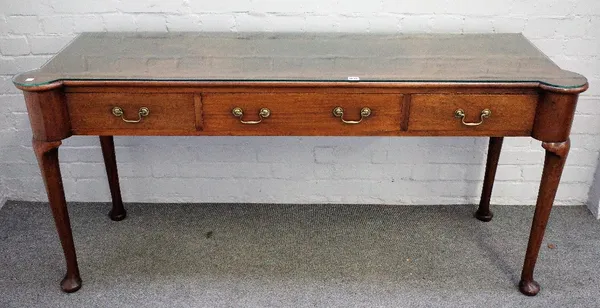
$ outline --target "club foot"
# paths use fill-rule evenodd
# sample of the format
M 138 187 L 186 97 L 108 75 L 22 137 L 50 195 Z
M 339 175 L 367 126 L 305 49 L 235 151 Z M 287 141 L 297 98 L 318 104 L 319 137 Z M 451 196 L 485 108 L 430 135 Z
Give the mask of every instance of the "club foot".
M 61 287 L 64 292 L 68 293 L 72 293 L 77 291 L 81 288 L 82 284 L 81 278 L 78 276 L 74 276 L 76 277 L 65 277 L 61 282 Z
M 519 284 L 519 289 L 522 294 L 529 296 L 535 296 L 540 290 L 540 286 L 536 281 L 532 280 L 527 281 L 525 280 L 521 280 Z
M 487 222 L 491 221 L 493 217 L 493 213 L 490 211 L 482 211 L 478 210 L 474 213 L 474 217 L 481 221 L 486 222 Z
M 116 221 L 120 221 L 125 219 L 126 217 L 126 212 L 125 210 L 116 212 L 118 211 L 113 212 L 112 209 L 109 213 L 109 216 L 111 220 Z

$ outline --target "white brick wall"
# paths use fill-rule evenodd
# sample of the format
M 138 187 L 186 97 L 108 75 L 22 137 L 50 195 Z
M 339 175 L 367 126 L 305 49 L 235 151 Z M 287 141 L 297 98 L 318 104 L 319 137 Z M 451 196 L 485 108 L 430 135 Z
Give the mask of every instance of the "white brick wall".
M 0 182 L 0 208 L 4 205 L 7 199 L 7 194 L 6 189 L 4 184 L 1 179 Z
M 588 207 L 595 216 L 600 220 L 600 155 L 598 159 L 598 164 L 596 168 L 595 175 L 595 179 L 590 189 L 588 199 Z
M 573 128 L 572 149 L 557 198 L 556 204 L 573 205 L 586 203 L 594 179 L 600 143 L 600 0 L 586 0 L 431 1 L 241 0 L 201 1 L 81 0 L 19 0 L 0 3 L 0 168 L 0 194 L 12 199 L 45 200 L 44 189 L 30 145 L 30 130 L 22 96 L 12 85 L 10 79 L 13 74 L 38 67 L 80 31 L 291 31 L 420 32 L 522 32 L 562 67 L 584 74 L 590 80 L 590 90 L 582 95 Z M 307 138 L 293 137 L 263 138 L 217 137 L 179 138 L 121 137 L 116 139 L 121 180 L 125 201 L 174 202 L 332 202 L 407 204 L 478 203 L 484 167 L 487 138 Z M 539 142 L 524 138 L 506 138 L 492 202 L 506 204 L 534 204 L 544 156 Z M 62 168 L 68 201 L 108 201 L 109 197 L 98 140 L 92 137 L 74 137 L 64 142 L 61 152 Z M 598 212 L 597 200 L 590 208 Z

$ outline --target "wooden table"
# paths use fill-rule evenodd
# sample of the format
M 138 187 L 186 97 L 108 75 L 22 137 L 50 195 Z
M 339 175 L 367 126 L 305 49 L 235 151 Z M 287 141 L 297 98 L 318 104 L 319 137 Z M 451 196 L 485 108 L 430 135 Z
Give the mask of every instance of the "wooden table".
M 559 68 L 520 34 L 421 35 L 230 33 L 86 33 L 80 35 L 40 69 L 18 75 L 13 80 L 16 86 L 23 90 L 33 133 L 33 146 L 47 190 L 48 197 L 66 260 L 66 275 L 60 285 L 65 292 L 73 292 L 82 287 L 59 166 L 58 150 L 62 140 L 73 135 L 99 135 L 113 202 L 110 218 L 116 221 L 124 219 L 126 214 L 121 198 L 113 140 L 113 135 L 240 136 L 299 136 L 490 136 L 486 170 L 480 204 L 474 216 L 481 221 L 491 221 L 490 196 L 504 136 L 525 136 L 540 140 L 545 151 L 544 167 L 519 288 L 525 295 L 536 295 L 541 288 L 532 276 L 569 147 L 569 136 L 578 97 L 588 86 L 585 77 Z

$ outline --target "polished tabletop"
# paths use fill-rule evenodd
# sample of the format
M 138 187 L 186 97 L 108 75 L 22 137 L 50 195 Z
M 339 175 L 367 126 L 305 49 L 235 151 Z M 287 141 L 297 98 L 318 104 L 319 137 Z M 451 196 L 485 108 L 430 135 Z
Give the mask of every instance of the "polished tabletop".
M 15 76 L 13 81 L 22 87 L 37 86 L 63 80 L 130 80 L 153 81 L 276 81 L 355 82 L 409 82 L 512 83 L 535 82 L 561 88 L 580 87 L 588 83 L 583 76 L 561 69 L 521 34 L 360 34 L 338 33 L 193 33 L 189 32 L 171 33 L 139 33 L 115 32 L 111 33 L 82 33 L 41 68 Z

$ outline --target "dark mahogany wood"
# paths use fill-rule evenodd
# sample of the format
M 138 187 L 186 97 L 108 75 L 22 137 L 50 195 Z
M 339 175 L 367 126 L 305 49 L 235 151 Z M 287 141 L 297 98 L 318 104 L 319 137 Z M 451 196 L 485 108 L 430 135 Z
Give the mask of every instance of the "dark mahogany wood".
M 519 290 L 528 295 L 535 295 L 540 287 L 533 279 L 533 270 L 568 148 L 568 139 L 579 92 L 584 91 L 587 86 L 567 90 L 532 84 L 459 84 L 416 83 L 376 84 L 282 83 L 209 83 L 149 82 L 65 81 L 45 86 L 23 88 L 35 141 L 34 146 L 47 187 L 48 195 L 67 262 L 67 274 L 61 285 L 66 292 L 76 291 L 81 285 L 58 164 L 57 149 L 61 140 L 73 135 L 100 135 L 113 203 L 110 219 L 117 220 L 124 219 L 126 214 L 121 198 L 112 135 L 198 135 L 344 135 L 413 136 L 491 136 L 485 178 L 479 208 L 474 217 L 487 222 L 492 218 L 489 204 L 503 136 L 531 136 L 543 142 L 547 152 L 545 166 Z M 141 125 L 123 123 L 111 113 L 113 92 L 136 108 L 126 110 L 128 114 L 135 111 L 141 94 L 153 94 L 157 97 L 183 98 L 180 108 L 172 112 L 162 108 L 174 102 L 165 100 L 164 106 L 154 101 L 150 115 Z M 331 115 L 331 106 L 323 108 L 314 97 L 320 97 L 324 102 L 335 97 L 346 106 L 350 102 L 341 97 L 360 97 L 361 99 L 350 106 L 349 113 L 355 115 L 364 102 L 376 106 L 372 116 L 361 125 L 346 127 L 340 124 L 339 119 Z M 225 107 L 210 101 L 211 97 L 241 97 L 236 102 L 250 107 L 247 116 L 256 116 L 256 109 L 267 102 L 274 111 L 265 123 L 250 127 L 243 126 L 230 114 L 233 103 Z M 493 116 L 478 127 L 463 127 L 453 115 L 453 109 L 464 108 L 471 118 L 480 109 L 489 107 Z M 388 104 L 375 104 L 366 97 L 393 97 Z M 301 104 L 297 108 L 281 98 L 294 96 Z M 419 97 L 429 105 L 421 109 L 414 99 Z M 93 100 L 103 106 L 102 110 L 86 105 Z M 77 101 L 69 99 L 83 94 L 88 99 Z M 307 117 L 303 115 L 320 109 L 317 114 Z M 280 99 L 265 99 L 266 94 Z M 280 116 L 288 116 L 287 120 L 282 122 Z M 380 120 L 393 119 L 393 124 Z M 451 99 L 453 106 L 448 106 L 447 99 Z M 290 125 L 300 125 L 290 130 Z
M 66 274 L 61 283 L 62 290 L 66 292 L 74 292 L 80 289 L 82 284 L 79 272 L 74 244 L 66 202 L 63 187 L 58 157 L 58 149 L 61 144 L 61 141 L 48 142 L 40 141 L 33 139 L 33 148 L 38 161 L 45 186 L 56 227 L 62 246 L 66 262 Z
M 161 130 L 196 131 L 194 95 L 190 93 L 186 94 L 176 93 L 133 93 L 121 91 L 117 93 L 67 93 L 65 96 L 71 120 L 71 125 L 74 132 L 84 131 L 101 127 L 102 128 L 115 130 L 124 129 L 151 130 Z M 138 118 L 138 113 L 141 107 L 149 108 L 150 114 L 138 123 L 126 123 L 119 117 L 114 116 L 111 111 L 114 107 L 120 107 L 124 112 L 123 118 L 134 120 Z
M 569 147 L 569 136 L 578 96 L 589 87 L 584 77 L 558 68 L 520 35 L 500 35 L 493 39 L 473 35 L 467 46 L 481 47 L 484 42 L 488 48 L 465 48 L 465 36 L 456 36 L 453 40 L 415 37 L 416 41 L 429 40 L 421 48 L 417 43 L 397 52 L 409 59 L 399 68 L 384 65 L 387 58 L 373 55 L 374 66 L 367 70 L 377 81 L 346 82 L 337 75 L 322 70 L 321 64 L 308 61 L 318 54 L 328 54 L 327 59 L 333 59 L 330 48 L 296 55 L 306 67 L 296 72 L 266 66 L 260 70 L 238 66 L 239 54 L 220 58 L 226 68 L 180 65 L 164 66 L 164 71 L 148 70 L 149 61 L 138 61 L 130 56 L 138 53 L 143 60 L 154 52 L 181 60 L 202 65 L 194 57 L 206 44 L 197 40 L 197 35 L 176 35 L 166 49 L 144 49 L 134 52 L 121 43 L 150 47 L 120 38 L 117 44 L 107 45 L 105 40 L 118 38 L 121 34 L 81 34 L 73 44 L 39 70 L 14 76 L 14 84 L 24 92 L 34 139 L 33 145 L 47 190 L 48 197 L 66 260 L 67 273 L 61 284 L 63 291 L 73 292 L 81 288 L 81 283 L 59 167 L 58 150 L 62 140 L 74 135 L 96 135 L 100 138 L 113 204 L 109 217 L 115 221 L 126 217 L 120 192 L 113 137 L 117 135 L 188 136 L 256 135 L 261 136 L 303 135 L 326 136 L 490 136 L 486 170 L 480 203 L 475 217 L 483 221 L 491 221 L 490 200 L 503 138 L 507 136 L 529 136 L 541 141 L 547 153 L 519 289 L 526 295 L 536 295 L 540 288 L 533 278 L 534 268 Z M 373 114 L 358 125 L 344 125 L 331 111 L 336 106 L 344 107 L 349 120 L 357 120 L 361 108 L 370 107 Z M 271 116 L 256 126 L 243 124 L 232 113 L 233 107 L 243 107 L 245 120 L 257 120 L 257 111 L 263 107 L 271 108 Z M 126 118 L 136 119 L 141 107 L 150 108 L 149 115 L 138 123 L 125 122 L 110 111 L 117 106 L 124 110 Z M 480 120 L 481 109 L 490 109 L 492 115 L 478 125 L 467 125 L 453 115 L 457 109 L 464 109 L 466 121 L 475 124 Z M 345 65 L 335 66 L 342 71 L 365 71 L 363 64 L 354 69 Z M 120 60 L 131 61 L 125 70 L 112 70 Z M 245 78 L 218 78 L 228 67 L 236 76 Z M 155 33 L 147 36 L 152 46 L 161 47 Z M 238 46 L 251 47 L 255 42 L 245 38 Z M 90 52 L 93 65 L 79 61 Z M 96 53 L 98 47 L 110 47 L 105 55 Z M 273 59 L 279 59 L 272 48 L 264 48 Z M 470 61 L 455 62 L 466 51 Z M 350 59 L 347 48 L 343 48 L 342 61 Z M 439 61 L 440 65 L 426 65 L 430 58 Z M 268 34 L 265 44 L 273 44 L 273 34 Z M 287 81 L 285 76 L 306 77 Z M 436 57 L 422 57 L 433 50 Z M 146 35 L 135 33 L 135 40 Z M 250 50 L 264 50 L 262 45 Z M 407 83 L 400 80 L 422 80 Z M 393 57 L 391 64 L 402 57 Z
M 537 108 L 536 116 L 532 132 L 532 137 L 544 142 L 562 142 L 568 139 L 570 132 L 574 116 L 578 98 L 578 94 L 565 94 L 545 91 L 540 95 L 540 99 Z
M 113 136 L 100 136 L 100 141 L 107 175 L 112 199 L 112 208 L 109 213 L 109 217 L 114 221 L 120 221 L 126 218 L 126 211 L 123 205 L 119 182 L 117 165 L 114 144 Z
M 231 135 L 301 135 L 333 136 L 344 135 L 356 136 L 393 134 L 399 132 L 403 113 L 402 106 L 402 95 L 394 94 L 376 94 L 328 93 L 328 94 L 305 92 L 301 93 L 238 93 L 234 94 L 208 93 L 203 95 L 202 99 L 204 123 L 203 132 L 214 135 L 226 134 Z M 268 108 L 271 112 L 270 116 L 257 125 L 246 125 L 241 123 L 239 118 L 232 116 L 232 110 L 236 107 L 241 107 L 244 112 L 243 120 L 259 120 L 258 113 L 261 108 Z M 344 124 L 341 119 L 333 115 L 332 110 L 338 106 L 344 108 L 344 119 L 356 121 L 360 119 L 360 110 L 364 107 L 369 107 L 372 114 L 357 125 Z
M 528 244 L 519 287 L 520 291 L 525 295 L 534 296 L 539 292 L 540 286 L 533 278 L 534 269 L 552 207 L 563 169 L 570 147 L 570 142 L 568 138 L 566 142 L 550 143 L 545 142 L 541 144 L 546 151 L 543 171 L 534 215 Z
M 488 88 L 457 86 L 432 87 L 425 85 L 421 88 L 399 86 L 395 88 L 371 87 L 323 87 L 312 85 L 303 88 L 291 83 L 283 83 L 268 89 L 263 85 L 253 88 L 251 83 L 237 87 L 183 87 L 173 82 L 157 84 L 129 84 L 120 91 L 117 84 L 110 84 L 111 88 L 94 87 L 92 82 L 81 87 L 57 85 L 53 88 L 28 89 L 25 94 L 35 140 L 57 142 L 74 134 L 96 134 L 100 136 L 113 203 L 110 218 L 121 221 L 126 216 L 121 197 L 112 135 L 352 135 L 407 136 L 489 136 L 490 140 L 485 178 L 479 208 L 475 215 L 479 220 L 488 221 L 493 217 L 489 205 L 503 137 L 516 135 L 533 137 L 544 142 L 548 154 L 526 259 L 520 289 L 525 294 L 534 295 L 539 289 L 532 275 L 549 210 L 552 204 L 563 162 L 559 150 L 552 150 L 568 137 L 578 95 L 564 91 L 548 92 L 553 89 L 534 91 L 527 87 L 499 88 L 492 85 Z M 67 261 L 67 275 L 62 284 L 64 291 L 71 292 L 78 289 L 80 282 L 66 211 L 59 211 L 64 201 L 56 154 L 52 150 L 42 151 L 36 150 L 41 161 L 40 166 L 48 186 L 48 194 L 53 210 Z M 176 121 L 156 107 L 161 105 L 156 101 L 145 124 L 127 124 L 112 115 L 106 98 L 116 93 L 133 104 L 140 93 L 154 93 L 165 98 L 171 92 L 186 93 L 168 97 L 183 98 L 186 103 L 176 113 L 185 116 L 186 129 L 182 129 Z M 332 116 L 329 104 L 324 108 L 315 102 L 325 102 L 334 98 L 349 109 L 349 113 L 355 116 L 364 102 L 375 108 L 373 115 L 362 124 L 348 127 L 341 124 L 338 118 Z M 452 113 L 454 109 L 462 106 L 470 114 L 482 108 L 492 108 L 492 119 L 499 117 L 507 121 L 486 121 L 479 127 L 463 127 Z M 248 109 L 248 116 L 256 116 L 257 109 L 267 103 L 273 110 L 272 116 L 257 126 L 243 126 L 230 113 L 235 102 Z M 77 102 L 67 99 L 81 92 L 87 94 L 90 99 L 107 103 L 101 111 L 88 113 L 89 108 L 81 108 L 88 100 Z M 211 97 L 239 97 L 230 104 L 211 100 Z M 425 98 L 430 106 L 420 111 L 414 97 Z M 374 97 L 390 97 L 387 104 L 375 104 Z M 295 97 L 301 107 L 295 108 L 284 97 Z M 79 128 L 85 120 L 95 123 L 84 130 Z M 445 98 L 453 99 L 455 106 L 448 107 Z M 352 104 L 345 97 L 361 97 Z M 321 110 L 309 117 L 300 116 L 315 110 Z M 444 112 L 438 112 L 437 105 L 446 108 Z M 56 161 L 48 164 L 49 157 Z M 282 123 L 281 116 L 288 117 Z M 551 167 L 559 163 L 561 168 Z M 514 98 L 506 101 L 505 96 Z M 173 102 L 165 101 L 165 106 Z M 70 102 L 73 108 L 67 108 Z M 293 130 L 290 125 L 297 125 Z M 413 123 L 421 123 L 422 127 Z
M 49 90 L 32 92 L 24 91 L 24 95 L 33 134 L 36 140 L 45 141 L 58 141 L 71 136 L 71 132 L 70 119 L 66 105 L 64 102 L 64 94 L 58 84 Z
M 511 131 L 519 132 L 525 136 L 529 137 L 534 119 L 539 95 L 520 95 L 500 94 L 496 95 L 484 94 L 456 94 L 446 93 L 444 94 L 418 94 L 412 95 L 408 131 L 464 131 L 469 133 L 476 131 L 498 132 Z M 456 109 L 464 109 L 466 122 L 479 122 L 482 110 L 487 109 L 491 110 L 491 116 L 483 121 L 480 126 L 465 126 L 453 116 Z
M 478 209 L 474 214 L 476 218 L 482 221 L 487 222 L 491 221 L 493 214 L 490 210 L 490 202 L 495 176 L 503 142 L 504 137 L 491 137 L 489 141 L 487 160 L 486 168 L 480 203 Z

